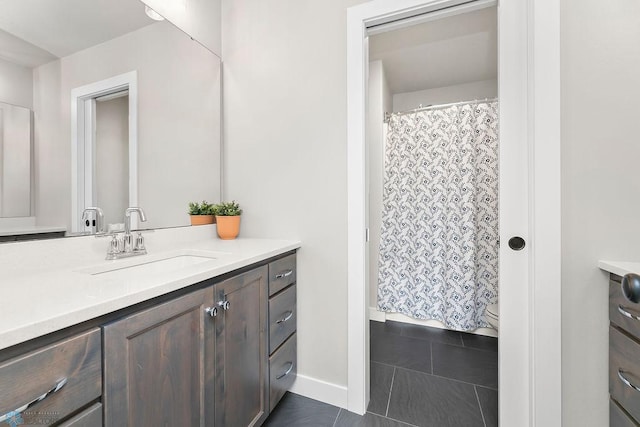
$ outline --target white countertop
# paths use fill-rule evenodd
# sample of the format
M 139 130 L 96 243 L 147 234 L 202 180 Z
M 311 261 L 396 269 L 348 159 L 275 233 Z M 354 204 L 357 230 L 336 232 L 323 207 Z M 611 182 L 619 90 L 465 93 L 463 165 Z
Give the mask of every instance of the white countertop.
M 0 287 L 4 302 L 0 311 L 0 349 L 8 347 L 100 316 L 229 272 L 300 247 L 300 241 L 240 238 L 224 242 L 216 237 L 214 225 L 163 230 L 145 235 L 148 254 L 115 261 L 104 261 L 109 240 L 90 237 L 82 237 L 29 242 L 19 242 L 0 245 Z M 211 256 L 215 258 L 198 264 L 186 266 L 156 274 L 147 272 L 140 274 L 131 269 L 131 274 L 90 274 L 107 266 L 125 266 L 181 254 L 187 254 Z
M 630 273 L 640 274 L 640 262 L 613 261 L 600 260 L 598 263 L 598 267 L 603 270 L 620 276 Z

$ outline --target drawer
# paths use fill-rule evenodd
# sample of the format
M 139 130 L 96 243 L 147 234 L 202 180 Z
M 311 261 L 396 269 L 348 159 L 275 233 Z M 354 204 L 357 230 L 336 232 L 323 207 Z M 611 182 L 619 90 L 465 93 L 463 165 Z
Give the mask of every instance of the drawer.
M 62 419 L 101 396 L 102 384 L 101 365 L 102 361 L 101 350 L 101 334 L 99 328 L 87 332 L 12 359 L 0 364 L 0 417 L 10 412 L 22 410 L 22 418 L 26 424 L 42 424 L 42 417 Z M 21 408 L 31 402 L 35 403 L 26 410 Z
M 280 400 L 293 384 L 297 370 L 297 337 L 294 333 L 269 359 L 270 371 L 270 411 L 272 411 Z
M 103 426 L 102 411 L 102 406 L 99 402 L 90 407 L 63 423 L 61 423 L 59 427 L 99 427 Z
M 638 424 L 633 421 L 614 401 L 610 399 L 610 422 L 609 427 L 638 427 Z
M 610 281 L 609 298 L 609 312 L 611 322 L 619 326 L 631 334 L 640 338 L 640 304 L 631 302 L 624 297 L 621 290 L 620 282 Z
M 293 254 L 286 257 L 274 261 L 269 264 L 269 297 L 290 285 L 296 282 L 296 255 Z
M 618 330 L 610 326 L 609 331 L 610 346 L 609 347 L 609 389 L 611 397 L 621 405 L 636 421 L 640 420 L 640 345 L 636 342 Z
M 269 354 L 273 353 L 296 329 L 296 286 L 294 285 L 269 300 Z

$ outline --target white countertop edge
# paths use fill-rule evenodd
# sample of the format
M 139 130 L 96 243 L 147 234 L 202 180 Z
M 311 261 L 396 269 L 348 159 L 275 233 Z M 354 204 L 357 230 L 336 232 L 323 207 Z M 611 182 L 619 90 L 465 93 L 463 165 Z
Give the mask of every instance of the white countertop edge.
M 598 263 L 598 267 L 603 270 L 620 276 L 631 273 L 640 274 L 640 262 L 617 261 L 600 260 Z
M 31 234 L 52 233 L 57 232 L 65 232 L 67 227 L 61 226 L 29 226 L 25 227 L 5 228 L 0 231 L 0 236 L 28 235 Z
M 99 301 L 93 305 L 87 305 L 80 309 L 48 317 L 42 316 L 36 321 L 12 330 L 0 330 L 0 350 L 49 334 L 134 305 L 199 283 L 265 260 L 300 248 L 302 243 L 295 241 L 291 241 L 274 249 L 263 251 L 247 257 L 240 257 L 236 260 L 213 267 L 207 271 L 194 274 L 187 274 L 179 279 L 168 281 L 134 293 L 129 293 L 118 298 L 105 301 Z

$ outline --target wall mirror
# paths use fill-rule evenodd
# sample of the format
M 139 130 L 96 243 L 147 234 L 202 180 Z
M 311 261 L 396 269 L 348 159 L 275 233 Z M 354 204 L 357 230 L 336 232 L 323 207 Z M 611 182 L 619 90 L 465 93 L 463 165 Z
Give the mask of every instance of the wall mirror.
M 187 203 L 196 200 L 219 201 L 221 184 L 220 149 L 220 61 L 217 56 L 170 23 L 138 0 L 3 0 L 0 4 L 0 187 L 0 231 L 32 227 L 61 227 L 70 233 L 91 231 L 81 218 L 84 207 L 97 205 L 104 210 L 106 223 L 122 223 L 126 206 L 139 205 L 145 210 L 148 221 L 138 228 L 156 228 L 188 225 Z

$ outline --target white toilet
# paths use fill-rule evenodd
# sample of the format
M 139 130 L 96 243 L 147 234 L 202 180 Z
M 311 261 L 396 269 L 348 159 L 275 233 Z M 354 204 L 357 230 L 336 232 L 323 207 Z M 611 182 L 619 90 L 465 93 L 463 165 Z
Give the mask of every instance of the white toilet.
M 487 321 L 494 329 L 498 330 L 499 328 L 499 305 L 497 302 L 496 304 L 492 304 L 487 306 L 485 312 Z

